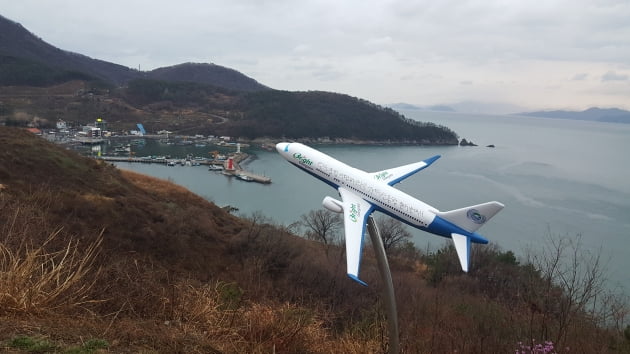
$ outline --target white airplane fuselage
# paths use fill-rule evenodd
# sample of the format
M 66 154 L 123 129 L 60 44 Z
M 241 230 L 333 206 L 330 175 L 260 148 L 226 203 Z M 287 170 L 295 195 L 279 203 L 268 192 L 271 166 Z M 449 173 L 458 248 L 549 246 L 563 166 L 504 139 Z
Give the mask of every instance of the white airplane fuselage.
M 451 238 L 451 231 L 437 224 L 430 227 L 436 219 L 437 209 L 413 197 L 398 189 L 381 182 L 387 182 L 388 175 L 382 176 L 378 181 L 366 172 L 350 166 L 319 151 L 298 143 L 291 143 L 291 151 L 284 151 L 286 144 L 278 150 L 282 156 L 297 167 L 314 176 L 335 188 L 344 187 L 358 194 L 365 200 L 369 202 L 381 211 L 416 228 L 438 235 Z M 485 244 L 489 241 L 476 233 L 471 241 Z
M 344 202 L 327 197 L 322 201 L 326 208 L 344 214 L 344 224 L 346 228 L 346 245 L 353 248 L 353 253 L 360 252 L 352 243 L 357 241 L 349 241 L 349 232 L 360 232 L 360 245 L 362 241 L 365 223 L 371 211 L 378 210 L 416 228 L 444 237 L 453 238 L 464 271 L 468 270 L 470 242 L 485 244 L 489 241 L 474 231 L 504 207 L 501 203 L 491 202 L 447 212 L 441 212 L 435 208 L 393 187 L 397 183 L 428 166 L 440 157 L 436 156 L 421 162 L 373 173 L 369 173 L 350 166 L 319 151 L 299 143 L 278 143 L 275 148 L 287 161 L 338 190 Z M 348 274 L 354 279 L 362 283 L 358 278 L 358 268 L 359 259 L 352 259 L 352 263 L 357 263 L 355 268 L 349 265 Z M 348 228 L 349 223 L 363 224 L 359 231 L 355 228 Z

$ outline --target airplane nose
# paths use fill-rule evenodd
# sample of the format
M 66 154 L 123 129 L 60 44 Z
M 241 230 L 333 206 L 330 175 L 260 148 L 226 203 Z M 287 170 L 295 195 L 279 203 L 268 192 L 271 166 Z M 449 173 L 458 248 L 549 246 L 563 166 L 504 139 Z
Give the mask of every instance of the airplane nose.
M 288 151 L 288 147 L 289 143 L 283 142 L 276 144 L 276 150 L 280 153 Z

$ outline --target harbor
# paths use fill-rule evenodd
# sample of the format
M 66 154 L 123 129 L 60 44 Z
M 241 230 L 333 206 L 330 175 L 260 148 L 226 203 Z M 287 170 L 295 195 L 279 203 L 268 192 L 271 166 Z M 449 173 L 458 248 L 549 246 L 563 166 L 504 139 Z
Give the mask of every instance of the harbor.
M 63 121 L 57 121 L 57 130 L 33 132 L 41 135 L 49 141 L 60 144 L 93 158 L 113 163 L 156 164 L 170 167 L 181 166 L 208 166 L 209 171 L 218 172 L 228 177 L 233 177 L 241 181 L 265 184 L 271 183 L 271 178 L 242 168 L 241 163 L 254 155 L 243 152 L 241 148 L 252 148 L 250 144 L 237 141 L 227 136 L 175 135 L 167 131 L 161 131 L 156 134 L 148 135 L 142 124 L 137 124 L 138 130 L 134 130 L 115 135 L 107 129 L 107 123 L 99 117 L 94 123 L 82 127 L 78 130 L 72 129 Z M 263 144 L 259 147 L 264 151 L 269 151 L 270 146 Z
M 208 166 L 208 170 L 219 172 L 227 177 L 234 178 L 247 182 L 254 182 L 263 184 L 267 184 L 271 183 L 271 178 L 266 176 L 257 174 L 246 170 L 240 167 L 240 163 L 250 156 L 245 153 L 237 153 L 223 160 L 202 158 L 195 158 L 190 155 L 183 159 L 177 158 L 169 158 L 162 156 L 148 156 L 144 157 L 122 156 L 98 156 L 94 158 L 115 163 L 131 163 L 154 164 L 160 164 L 172 167 L 179 166 L 187 167 L 200 166 Z

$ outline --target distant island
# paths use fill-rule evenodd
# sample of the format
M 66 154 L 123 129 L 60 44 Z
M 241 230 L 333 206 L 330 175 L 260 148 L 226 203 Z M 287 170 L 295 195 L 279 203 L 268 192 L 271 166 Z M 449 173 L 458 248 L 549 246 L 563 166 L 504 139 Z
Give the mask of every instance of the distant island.
M 425 111 L 446 112 L 456 112 L 455 109 L 447 105 L 439 105 L 421 106 L 413 104 L 405 103 L 398 103 L 390 104 L 387 106 L 393 109 L 406 110 L 418 110 Z
M 567 119 L 604 122 L 621 123 L 630 124 L 630 111 L 623 110 L 616 108 L 608 108 L 606 109 L 594 107 L 581 111 L 567 111 L 563 110 L 547 111 L 526 112 L 514 114 L 519 116 L 540 117 L 546 118 Z
M 630 124 L 630 111 L 617 108 L 604 108 L 594 107 L 581 111 L 559 110 L 553 110 L 533 111 L 527 112 L 521 111 L 523 107 L 509 104 L 472 102 L 464 102 L 449 104 L 429 105 L 425 106 L 423 105 L 400 102 L 386 105 L 394 110 L 409 111 L 432 112 L 449 112 L 467 114 L 478 114 L 507 115 L 527 117 L 534 117 L 579 120 Z

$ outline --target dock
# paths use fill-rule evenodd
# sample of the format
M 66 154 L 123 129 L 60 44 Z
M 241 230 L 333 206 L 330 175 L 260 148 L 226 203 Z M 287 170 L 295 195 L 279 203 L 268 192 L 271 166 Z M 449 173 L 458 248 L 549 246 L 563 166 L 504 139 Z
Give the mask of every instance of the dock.
M 224 161 L 206 160 L 208 159 L 200 160 L 193 160 L 166 158 L 158 158 L 154 159 L 143 157 L 110 156 L 101 156 L 96 158 L 98 159 L 111 162 L 119 162 L 142 163 L 151 163 L 164 164 L 168 165 L 169 163 L 176 164 L 185 164 L 187 161 L 191 163 L 197 163 L 200 165 L 222 165 Z
M 271 184 L 271 178 L 264 176 L 255 174 L 248 171 L 242 170 L 225 170 L 221 173 L 228 176 L 233 176 L 244 181 L 251 182 L 255 182 L 265 184 Z
M 236 158 L 232 160 L 232 167 L 230 170 L 230 160 L 225 161 L 224 165 L 224 169 L 221 173 L 227 176 L 234 177 L 247 182 L 255 182 L 265 184 L 271 183 L 271 178 L 264 176 L 255 174 L 251 172 L 245 170 L 241 168 L 239 164 L 245 158 L 236 159 Z
M 221 173 L 229 177 L 235 177 L 244 181 L 251 182 L 255 182 L 263 184 L 267 184 L 271 183 L 271 178 L 253 173 L 252 172 L 241 169 L 238 163 L 246 158 L 248 156 L 244 154 L 233 158 L 233 169 L 228 169 L 228 161 L 203 159 L 199 160 L 195 159 L 191 160 L 187 159 L 159 158 L 136 157 L 122 156 L 101 156 L 96 158 L 98 159 L 111 162 L 119 162 L 142 163 L 148 164 L 153 163 L 161 164 L 171 166 L 180 165 L 184 166 L 187 165 L 191 166 L 200 165 L 210 166 L 211 165 L 219 165 L 224 167 Z

